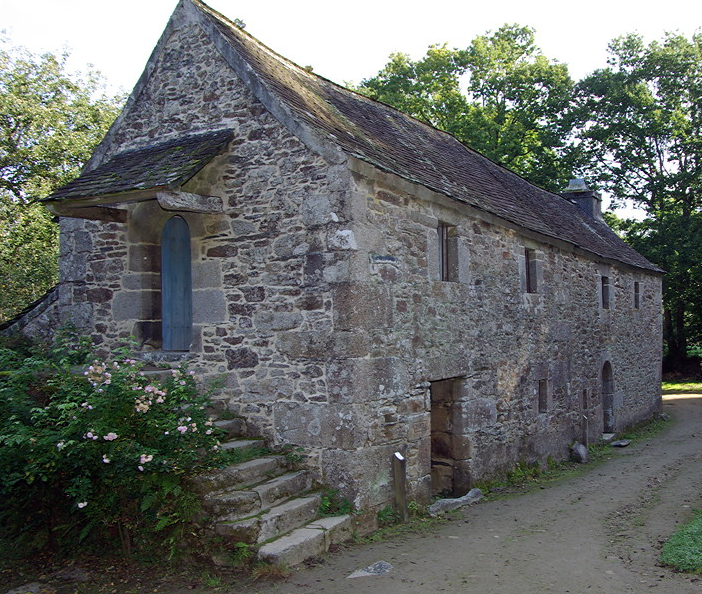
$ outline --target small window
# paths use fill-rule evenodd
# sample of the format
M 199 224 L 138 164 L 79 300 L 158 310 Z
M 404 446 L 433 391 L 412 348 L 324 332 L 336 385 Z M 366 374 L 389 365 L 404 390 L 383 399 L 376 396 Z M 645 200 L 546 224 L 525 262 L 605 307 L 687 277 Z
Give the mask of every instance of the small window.
M 634 282 L 634 308 L 639 310 L 640 306 L 640 283 L 638 282 Z
M 608 276 L 601 276 L 601 289 L 602 309 L 610 309 L 610 281 Z
M 458 280 L 457 242 L 456 227 L 442 222 L 438 225 L 439 245 L 440 280 L 445 281 L 454 282 Z
M 582 412 L 587 410 L 589 406 L 588 391 L 587 389 L 583 389 L 582 393 L 581 402 L 581 408 Z
M 527 248 L 525 250 L 525 289 L 527 293 L 537 293 L 537 280 L 536 267 L 535 250 Z
M 546 379 L 541 379 L 538 383 L 538 413 L 546 413 L 548 410 L 548 383 Z

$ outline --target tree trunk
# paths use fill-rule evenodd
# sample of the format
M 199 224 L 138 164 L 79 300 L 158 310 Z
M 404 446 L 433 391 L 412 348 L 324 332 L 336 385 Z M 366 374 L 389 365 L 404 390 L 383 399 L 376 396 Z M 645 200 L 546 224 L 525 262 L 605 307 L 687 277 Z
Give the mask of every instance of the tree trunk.
M 681 372 L 685 371 L 687 356 L 687 346 L 686 333 L 684 321 L 685 313 L 685 303 L 681 300 L 673 305 L 674 311 L 669 308 L 664 309 L 664 316 L 663 325 L 664 335 L 667 346 L 667 354 L 665 358 L 665 364 L 666 371 Z

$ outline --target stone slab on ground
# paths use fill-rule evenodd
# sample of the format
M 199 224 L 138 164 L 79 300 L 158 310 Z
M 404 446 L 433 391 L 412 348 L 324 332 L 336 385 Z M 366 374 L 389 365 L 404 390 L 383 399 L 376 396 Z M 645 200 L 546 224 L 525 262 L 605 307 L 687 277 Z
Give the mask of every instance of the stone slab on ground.
M 372 577 L 386 574 L 394 568 L 390 563 L 381 560 L 365 568 L 355 571 L 346 578 L 349 579 L 363 577 Z
M 429 515 L 433 517 L 440 514 L 460 508 L 478 501 L 483 497 L 482 490 L 475 488 L 469 491 L 466 495 L 458 498 L 440 499 L 438 500 L 428 508 Z
M 38 582 L 32 582 L 7 591 L 5 594 L 54 594 L 57 592 L 55 588 L 49 585 Z

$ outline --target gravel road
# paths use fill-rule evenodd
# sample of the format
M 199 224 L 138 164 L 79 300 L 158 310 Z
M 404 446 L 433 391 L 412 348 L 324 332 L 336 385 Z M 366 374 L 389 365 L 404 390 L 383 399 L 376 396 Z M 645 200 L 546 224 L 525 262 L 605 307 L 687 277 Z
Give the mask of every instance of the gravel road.
M 581 474 L 524 494 L 500 500 L 481 502 L 454 515 L 451 520 L 428 533 L 404 535 L 391 541 L 350 547 L 328 558 L 324 564 L 295 573 L 282 582 L 250 586 L 251 591 L 263 594 L 328 593 L 379 594 L 447 593 L 560 594 L 655 592 L 679 594 L 702 593 L 702 578 L 677 574 L 657 565 L 662 543 L 678 526 L 691 518 L 694 509 L 702 509 L 702 395 L 666 396 L 663 410 L 675 420 L 667 431 L 652 439 L 632 442 L 631 446 L 613 451 L 610 459 Z M 349 579 L 349 574 L 380 561 L 393 566 L 387 574 Z

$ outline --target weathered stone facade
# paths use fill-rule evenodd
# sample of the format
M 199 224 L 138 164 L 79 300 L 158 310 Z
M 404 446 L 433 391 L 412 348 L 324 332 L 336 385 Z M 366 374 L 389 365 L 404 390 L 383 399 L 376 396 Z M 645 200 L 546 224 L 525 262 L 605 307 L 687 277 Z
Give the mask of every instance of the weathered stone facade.
M 234 68 L 243 58 L 217 36 L 201 4 L 185 0 L 179 6 L 128 105 L 93 158 L 91 170 L 123 152 L 201 131 L 228 129 L 234 134 L 225 149 L 177 189 L 184 205 L 190 195 L 221 198 L 223 208 L 197 212 L 169 201 L 128 193 L 98 201 L 128 211 L 126 222 L 89 221 L 62 216 L 60 307 L 61 318 L 83 327 L 104 350 L 135 336 L 146 359 L 185 360 L 206 379 L 224 378 L 224 385 L 217 397 L 232 413 L 245 417 L 249 434 L 304 448 L 308 464 L 322 481 L 339 488 L 361 508 L 378 508 L 392 500 L 390 460 L 396 450 L 407 456 L 411 499 L 426 501 L 437 491 L 465 493 L 474 482 L 498 475 L 521 461 L 544 463 L 548 457 L 565 458 L 573 440 L 596 439 L 610 423 L 616 431 L 655 415 L 660 405 L 661 283 L 656 267 L 600 254 L 508 219 L 394 173 L 335 145 L 336 136 L 314 129 L 296 119 L 297 104 L 285 104 L 248 69 Z M 186 220 L 190 233 L 192 281 L 192 343 L 187 353 L 161 351 L 161 231 L 174 215 Z M 572 203 L 551 197 L 561 206 L 581 224 Z M 609 309 L 603 307 L 603 276 L 607 279 Z

